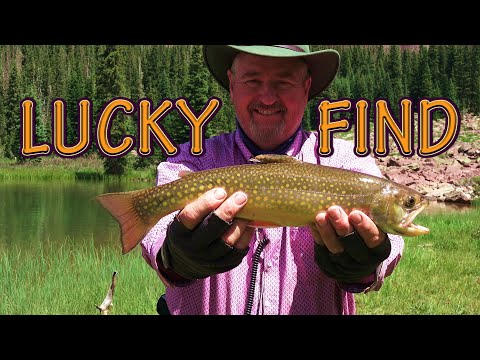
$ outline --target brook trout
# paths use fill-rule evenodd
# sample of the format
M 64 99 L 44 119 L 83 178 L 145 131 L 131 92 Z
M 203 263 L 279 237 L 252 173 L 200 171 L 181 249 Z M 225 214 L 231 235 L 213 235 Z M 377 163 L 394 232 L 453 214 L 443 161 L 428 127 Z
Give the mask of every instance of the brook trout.
M 415 236 L 428 233 L 430 229 L 414 224 L 413 220 L 428 204 L 428 200 L 415 190 L 382 178 L 348 170 L 306 163 L 285 155 L 261 155 L 252 159 L 253 164 L 232 166 L 182 174 L 180 179 L 163 185 L 141 190 L 99 195 L 97 199 L 119 223 L 121 230 L 121 238 L 123 255 L 132 250 L 161 218 L 184 207 L 210 189 L 217 187 L 225 188 L 228 196 L 239 190 L 245 192 L 248 197 L 247 203 L 236 217 L 254 221 L 251 226 L 262 227 L 306 226 L 313 223 L 316 215 L 334 205 L 340 206 L 348 213 L 355 209 L 361 210 L 369 216 L 381 230 L 387 233 L 409 236 Z

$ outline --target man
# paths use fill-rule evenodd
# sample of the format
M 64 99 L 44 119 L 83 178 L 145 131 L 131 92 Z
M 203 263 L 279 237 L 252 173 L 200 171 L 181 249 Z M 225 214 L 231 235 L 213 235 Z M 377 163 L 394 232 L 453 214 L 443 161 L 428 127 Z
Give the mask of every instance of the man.
M 164 217 L 142 241 L 142 255 L 167 286 L 166 295 L 159 303 L 159 312 L 175 314 L 355 314 L 354 293 L 379 289 L 385 276 L 391 274 L 403 252 L 403 238 L 385 234 L 361 211 L 353 211 L 348 215 L 337 205 L 316 216 L 314 226 L 297 228 L 254 228 L 248 226 L 249 222 L 234 217 L 248 201 L 246 194 L 238 192 L 227 198 L 225 190 L 220 187 L 206 192 L 198 199 L 177 213 Z M 231 165 L 246 164 L 254 156 L 264 153 L 286 154 L 306 162 L 344 168 L 380 176 L 380 171 L 371 157 L 359 158 L 354 155 L 352 143 L 334 139 L 334 156 L 327 158 L 318 157 L 318 134 L 302 131 L 301 124 L 307 102 L 322 92 L 335 77 L 339 63 L 339 54 L 333 50 L 311 52 L 308 45 L 210 46 L 204 46 L 204 55 L 207 67 L 218 82 L 229 91 L 236 112 L 237 128 L 235 132 L 208 139 L 205 143 L 205 154 L 200 157 L 192 156 L 188 150 L 189 143 L 181 146 L 180 154 L 158 165 L 157 185 L 176 180 L 182 171 L 196 171 Z M 365 252 L 369 255 L 360 263 L 355 260 L 356 250 Z M 207 244 L 215 244 L 214 250 Z

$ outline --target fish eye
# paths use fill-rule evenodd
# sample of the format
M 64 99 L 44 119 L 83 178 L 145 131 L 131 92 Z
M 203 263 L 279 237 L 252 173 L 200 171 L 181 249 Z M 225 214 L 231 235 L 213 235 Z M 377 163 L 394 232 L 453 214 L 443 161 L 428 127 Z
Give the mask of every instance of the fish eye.
M 412 196 L 408 196 L 405 202 L 405 206 L 409 208 L 414 206 L 416 202 L 415 198 Z

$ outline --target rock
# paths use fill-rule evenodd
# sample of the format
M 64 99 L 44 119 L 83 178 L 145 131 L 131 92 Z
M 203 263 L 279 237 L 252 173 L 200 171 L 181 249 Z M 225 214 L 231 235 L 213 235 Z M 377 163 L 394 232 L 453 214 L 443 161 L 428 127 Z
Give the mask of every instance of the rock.
M 458 153 L 466 153 L 471 147 L 472 146 L 468 143 L 463 143 L 458 149 Z
M 466 151 L 466 153 L 469 157 L 478 158 L 480 155 L 480 150 L 476 149 L 475 149 L 472 147 L 470 148 Z
M 470 204 L 472 198 L 470 194 L 465 193 L 459 189 L 456 189 L 444 195 L 445 199 L 444 201 L 447 202 L 461 203 Z
M 397 160 L 393 158 L 389 158 L 387 162 L 387 167 L 395 166 L 396 167 L 400 166 L 400 164 Z
M 413 170 L 414 171 L 418 171 L 420 168 L 419 164 L 417 163 L 419 162 L 415 162 L 407 165 L 409 169 Z
M 457 161 L 462 165 L 466 167 L 470 166 L 471 161 L 470 159 L 466 157 L 461 157 L 463 158 L 458 158 Z
M 439 198 L 443 198 L 442 202 L 443 201 L 446 194 L 453 192 L 455 189 L 455 188 L 452 184 L 444 183 L 443 183 L 438 185 L 439 187 L 429 192 L 428 195 L 431 196 Z

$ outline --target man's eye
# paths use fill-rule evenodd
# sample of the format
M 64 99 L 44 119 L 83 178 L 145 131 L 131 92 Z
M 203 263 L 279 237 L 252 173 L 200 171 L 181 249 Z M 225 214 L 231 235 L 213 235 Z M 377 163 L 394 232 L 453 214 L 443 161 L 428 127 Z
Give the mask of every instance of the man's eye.
M 293 85 L 291 83 L 287 82 L 282 82 L 278 83 L 278 88 L 281 89 L 290 89 Z
M 251 87 L 256 87 L 260 86 L 260 81 L 256 80 L 248 80 L 244 83 L 248 86 Z

